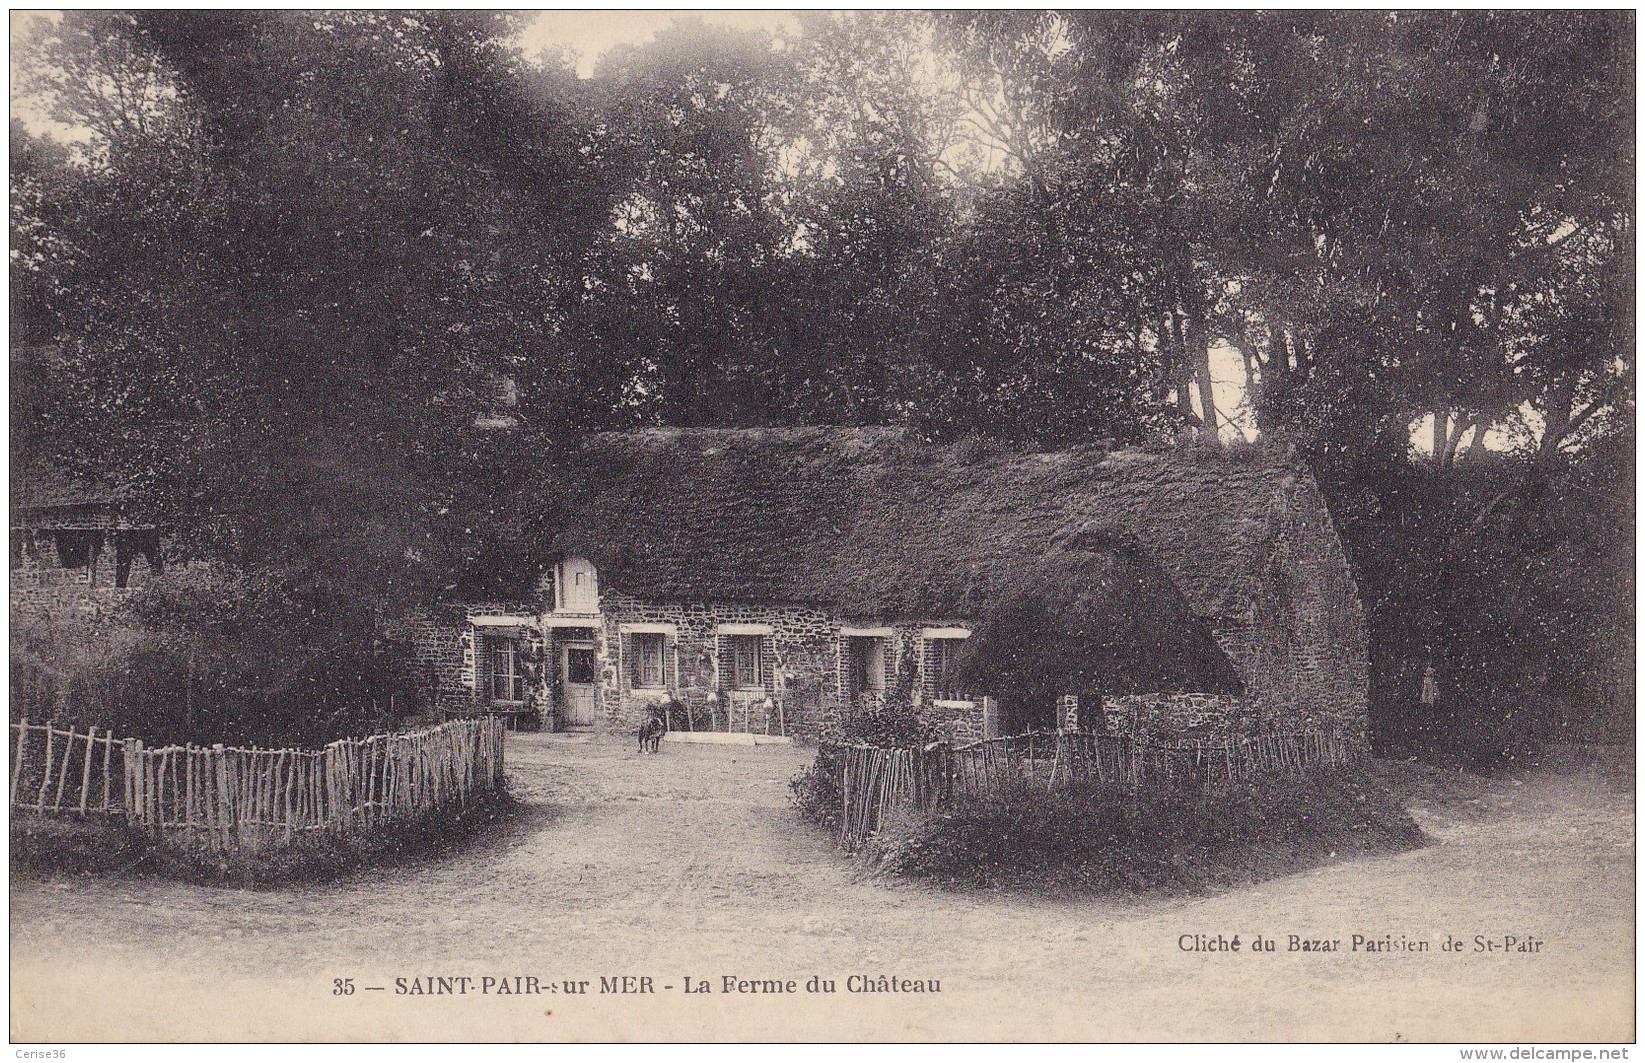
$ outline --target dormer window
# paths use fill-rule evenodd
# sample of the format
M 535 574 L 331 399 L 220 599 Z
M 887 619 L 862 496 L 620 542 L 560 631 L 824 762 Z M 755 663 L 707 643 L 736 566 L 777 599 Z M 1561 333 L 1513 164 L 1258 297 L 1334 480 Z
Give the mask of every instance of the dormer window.
M 555 609 L 561 612 L 592 613 L 597 611 L 599 599 L 596 568 L 589 562 L 580 558 L 568 558 L 559 563 L 555 579 L 556 595 Z
M 515 377 L 495 372 L 486 372 L 482 376 L 479 388 L 480 408 L 475 417 L 475 427 L 483 429 L 500 429 L 513 428 L 518 424 L 519 390 Z

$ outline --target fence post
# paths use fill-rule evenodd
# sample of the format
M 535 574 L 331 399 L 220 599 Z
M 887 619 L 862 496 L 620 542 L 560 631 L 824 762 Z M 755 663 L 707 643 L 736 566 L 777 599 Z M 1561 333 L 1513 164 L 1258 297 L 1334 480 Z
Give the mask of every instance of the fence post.
M 852 810 L 851 765 L 850 750 L 843 750 L 841 761 L 841 841 L 843 845 L 849 839 L 850 823 Z
M 342 776 L 344 760 L 342 740 L 327 745 L 325 752 L 325 758 L 327 778 L 327 821 L 332 830 L 342 832 L 348 829 L 348 812 Z
M 230 775 L 225 747 L 219 743 L 211 747 L 212 778 L 215 784 L 214 805 L 216 812 L 217 841 L 222 849 L 228 849 L 231 835 L 233 813 L 229 783 Z
M 127 749 L 129 758 L 128 768 L 129 782 L 131 789 L 131 802 L 128 813 L 137 824 L 147 831 L 151 825 L 148 790 L 148 775 L 147 771 L 148 753 L 144 742 L 140 739 L 129 742 Z
M 293 769 L 287 764 L 290 759 L 288 750 L 282 749 L 276 757 L 273 769 L 275 776 L 275 792 L 273 813 L 282 830 L 284 839 L 289 842 L 293 834 L 293 792 L 292 781 Z
M 88 799 L 91 782 L 92 766 L 95 744 L 96 726 L 88 727 L 87 743 L 85 751 L 81 787 L 81 797 L 79 809 L 80 814 L 84 815 L 88 809 Z
M 46 744 L 42 779 L 37 796 L 37 806 L 41 811 L 45 810 L 46 795 L 51 781 L 51 775 L 53 764 L 53 729 L 48 721 L 44 728 L 46 735 Z
M 139 807 L 137 802 L 136 767 L 138 756 L 138 740 L 127 738 L 122 743 L 123 783 L 124 807 L 129 824 L 140 822 Z
M 147 796 L 150 826 L 156 838 L 163 836 L 164 826 L 162 783 L 163 748 L 156 750 L 147 750 L 144 755 L 145 777 L 145 791 Z
M 101 807 L 101 811 L 105 813 L 110 812 L 112 750 L 115 739 L 112 729 L 107 729 L 103 742 L 103 793 Z
M 18 743 L 10 787 L 10 801 L 15 806 L 22 777 L 22 771 L 25 761 L 28 731 L 28 719 L 24 716 L 18 724 L 12 726 L 18 731 Z
M 946 752 L 946 762 L 944 800 L 946 806 L 952 806 L 955 799 L 955 784 L 960 771 L 960 760 L 957 747 L 951 746 Z

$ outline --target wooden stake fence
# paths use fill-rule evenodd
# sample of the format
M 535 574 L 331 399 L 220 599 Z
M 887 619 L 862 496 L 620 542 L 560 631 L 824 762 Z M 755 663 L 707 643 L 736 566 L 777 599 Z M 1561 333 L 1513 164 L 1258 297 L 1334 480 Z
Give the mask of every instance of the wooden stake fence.
M 145 747 L 143 741 L 27 723 L 13 724 L 12 807 L 43 812 L 124 813 L 130 822 L 156 834 L 182 831 L 216 849 L 289 841 L 300 832 L 326 830 L 345 833 L 419 815 L 502 784 L 505 723 L 495 716 L 454 721 L 422 731 L 340 740 L 318 750 L 188 746 Z
M 110 732 L 97 729 L 60 728 L 51 723 L 31 724 L 25 719 L 12 725 L 10 799 L 13 810 L 86 814 L 123 812 L 117 779 L 125 766 L 112 753 L 124 744 Z
M 1086 732 L 1030 733 L 957 746 L 934 745 L 923 748 L 886 748 L 863 745 L 838 746 L 842 762 L 841 845 L 855 848 L 881 826 L 888 811 L 899 806 L 927 810 L 951 802 L 955 796 L 982 797 L 1016 787 L 1064 788 L 1077 783 L 1106 782 L 1135 788 L 1148 784 L 1208 791 L 1240 780 L 1267 776 L 1300 775 L 1353 763 L 1364 754 L 1363 742 L 1343 732 L 1302 732 L 1213 740 L 1185 740 L 1147 745 L 1127 738 Z

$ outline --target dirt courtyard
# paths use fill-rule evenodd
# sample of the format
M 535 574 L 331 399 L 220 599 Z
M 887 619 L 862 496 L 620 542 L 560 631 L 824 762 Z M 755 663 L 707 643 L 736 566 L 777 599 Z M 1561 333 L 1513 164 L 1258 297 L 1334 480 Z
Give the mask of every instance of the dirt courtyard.
M 638 756 L 629 743 L 570 736 L 512 735 L 508 768 L 527 810 L 518 826 L 456 856 L 322 886 L 259 892 L 108 878 L 13 882 L 10 896 L 13 1041 L 210 1040 L 924 1039 L 1621 1041 L 1633 1039 L 1634 830 L 1632 794 L 1586 774 L 1449 782 L 1430 772 L 1384 766 L 1435 843 L 1412 853 L 1342 864 L 1209 897 L 1124 902 L 955 893 L 857 879 L 853 867 L 788 808 L 787 780 L 810 759 L 805 748 L 666 745 L 658 756 Z M 853 975 L 940 982 L 940 993 L 848 992 Z M 725 978 L 796 983 L 792 994 L 722 992 Z M 1353 936 L 1430 944 L 1429 951 L 1350 951 Z M 397 994 L 441 977 L 474 979 L 466 994 Z M 626 976 L 651 978 L 655 993 L 600 993 L 601 979 Z M 1242 951 L 1184 951 L 1185 945 L 1238 935 Z M 1290 938 L 1342 942 L 1338 951 L 1290 951 Z M 834 982 L 835 993 L 805 992 L 812 975 Z M 1250 952 L 1254 934 L 1277 941 L 1275 952 Z M 498 986 L 528 988 L 535 977 L 542 992 L 498 994 Z

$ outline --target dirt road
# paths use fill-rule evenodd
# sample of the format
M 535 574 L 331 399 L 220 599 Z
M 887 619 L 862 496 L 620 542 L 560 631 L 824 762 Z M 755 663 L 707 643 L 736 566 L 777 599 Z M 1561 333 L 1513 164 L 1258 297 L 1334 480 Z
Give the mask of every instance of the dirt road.
M 1208 898 L 1061 902 L 857 881 L 826 839 L 802 825 L 787 807 L 786 781 L 809 757 L 805 750 L 667 745 L 659 756 L 639 757 L 628 744 L 534 734 L 510 739 L 510 773 L 529 810 L 518 827 L 458 856 L 324 886 L 262 893 L 110 879 L 14 882 L 11 895 L 13 1040 L 179 1039 L 518 1040 L 768 1037 L 1613 1041 L 1633 1038 L 1633 797 L 1583 776 L 1546 777 L 1455 787 L 1399 776 L 1435 845 L 1410 854 L 1343 864 Z M 939 981 L 939 993 L 848 993 L 852 975 Z M 441 976 L 475 978 L 467 995 L 397 995 L 395 983 Z M 723 977 L 797 983 L 793 994 L 723 993 Z M 1352 935 L 1428 943 L 1432 951 L 1349 951 Z M 600 978 L 652 977 L 656 994 L 600 993 Z M 478 979 L 538 978 L 542 994 L 497 994 Z M 1241 952 L 1183 951 L 1180 943 L 1239 934 Z M 1288 951 L 1290 936 L 1343 943 L 1340 952 Z M 804 992 L 812 974 L 834 981 L 834 994 Z M 1275 953 L 1251 953 L 1253 934 L 1278 940 Z M 1501 950 L 1506 938 L 1539 941 L 1534 951 Z M 353 995 L 334 996 L 335 979 L 352 979 Z M 683 994 L 686 978 L 715 992 Z M 563 992 L 587 979 L 588 994 Z

